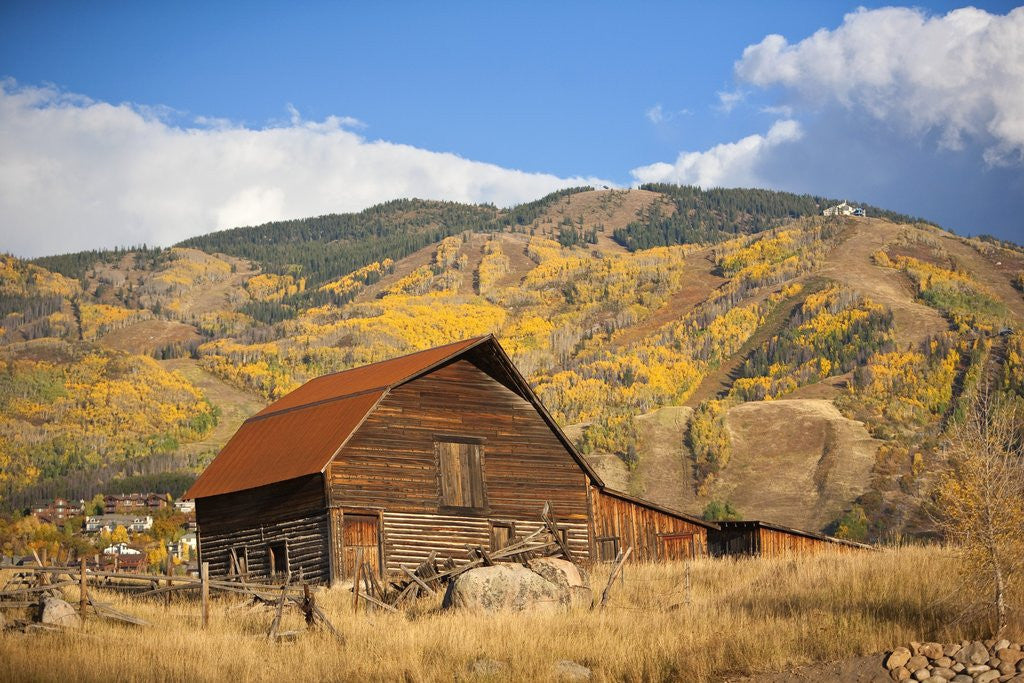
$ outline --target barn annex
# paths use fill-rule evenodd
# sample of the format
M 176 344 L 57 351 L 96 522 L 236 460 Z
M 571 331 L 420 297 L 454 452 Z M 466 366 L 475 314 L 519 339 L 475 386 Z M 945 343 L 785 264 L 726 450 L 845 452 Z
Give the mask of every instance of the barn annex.
M 313 379 L 248 419 L 185 495 L 195 500 L 200 558 L 215 576 L 241 572 L 257 578 L 285 574 L 331 583 L 352 576 L 357 552 L 382 574 L 424 561 L 433 550 L 440 557 L 464 558 L 467 543 L 496 549 L 540 527 L 539 511 L 549 501 L 564 541 L 578 561 L 612 559 L 621 547 L 631 546 L 637 560 L 678 559 L 706 554 L 708 531 L 718 526 L 608 489 L 560 430 L 494 338 L 488 335 Z
M 813 553 L 827 550 L 835 552 L 870 549 L 869 545 L 812 532 L 800 530 L 769 522 L 754 520 L 717 522 L 717 528 L 709 531 L 709 552 L 713 555 L 744 555 L 777 556 L 792 553 Z

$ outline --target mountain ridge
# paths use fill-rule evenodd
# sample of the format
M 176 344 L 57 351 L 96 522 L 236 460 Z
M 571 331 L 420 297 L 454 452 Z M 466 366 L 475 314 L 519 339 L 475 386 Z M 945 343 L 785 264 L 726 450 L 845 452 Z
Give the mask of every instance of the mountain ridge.
M 312 376 L 484 332 L 495 332 L 556 417 L 597 466 L 632 492 L 696 512 L 718 498 L 740 504 L 743 513 L 816 529 L 831 528 L 841 515 L 866 509 L 872 534 L 929 532 L 920 518 L 920 483 L 941 466 L 939 449 L 944 423 L 977 389 L 979 373 L 1016 395 L 1024 384 L 1017 353 L 1024 310 L 1024 252 L 1016 245 L 961 237 L 906 217 L 823 218 L 824 199 L 759 191 L 702 191 L 654 186 L 628 191 L 575 188 L 511 210 L 409 200 L 387 203 L 330 225 L 313 219 L 286 222 L 293 239 L 274 244 L 277 223 L 189 239 L 175 247 L 4 262 L 0 284 L 5 303 L 0 357 L 10 378 L 0 401 L 16 408 L 0 427 L 14 457 L 0 503 L 10 506 L 52 492 L 90 491 L 153 469 L 185 478 L 203 465 L 240 416 Z M 201 400 L 165 417 L 173 442 L 139 436 L 153 447 L 144 456 L 62 449 L 22 401 L 43 375 L 56 393 L 74 398 L 75 362 L 62 362 L 57 342 L 85 351 L 156 357 L 159 369 L 178 382 L 202 381 Z M 768 452 L 769 469 L 797 484 L 775 498 L 749 495 L 759 488 L 750 433 L 765 433 L 775 418 L 811 419 Z M 641 247 L 622 235 L 645 235 L 653 227 L 684 240 L 701 230 L 709 241 Z M 67 462 L 42 474 L 31 464 L 39 450 L 56 449 Z M 179 426 L 218 413 L 225 423 L 199 433 Z M 75 431 L 53 415 L 49 432 Z M 910 372 L 921 381 L 892 383 L 897 372 Z M 804 215 L 789 215 L 798 204 L 808 206 Z M 695 196 L 714 208 L 694 209 Z

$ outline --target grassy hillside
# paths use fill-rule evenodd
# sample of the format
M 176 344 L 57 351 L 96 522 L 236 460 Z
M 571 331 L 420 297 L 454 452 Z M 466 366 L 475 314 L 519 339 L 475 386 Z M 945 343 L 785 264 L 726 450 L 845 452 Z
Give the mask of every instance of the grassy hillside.
M 866 519 L 856 533 L 928 533 L 918 509 L 942 463 L 942 435 L 981 386 L 1020 395 L 1024 386 L 1024 253 L 1016 245 L 960 237 L 902 216 L 871 209 L 868 218 L 822 218 L 823 199 L 762 191 L 653 186 L 635 191 L 572 189 L 511 210 L 414 200 L 393 202 L 361 212 L 230 230 L 190 240 L 172 249 L 97 255 L 54 257 L 32 264 L 6 259 L 1 357 L 10 367 L 34 339 L 75 349 L 62 363 L 74 368 L 93 353 L 140 365 L 139 354 L 151 356 L 197 397 L 188 419 L 196 419 L 206 401 L 235 420 L 317 375 L 487 332 L 495 332 L 553 414 L 606 476 L 638 494 L 698 513 L 711 501 L 732 502 L 744 514 L 804 527 L 836 529 L 842 520 Z M 228 425 L 206 432 L 146 423 L 133 432 L 133 443 L 165 444 L 145 455 L 154 470 L 196 471 L 232 431 Z M 45 457 L 66 463 L 63 469 L 27 470 L 6 500 L 25 501 L 25 489 L 117 460 L 95 449 L 73 457 L 60 450 Z M 26 453 L 40 442 L 17 435 L 12 443 Z M 765 495 L 764 477 L 779 479 L 773 495 Z M 15 394 L 31 381 L 14 372 Z M 687 405 L 667 418 L 660 410 Z M 162 410 L 154 398 L 147 409 Z

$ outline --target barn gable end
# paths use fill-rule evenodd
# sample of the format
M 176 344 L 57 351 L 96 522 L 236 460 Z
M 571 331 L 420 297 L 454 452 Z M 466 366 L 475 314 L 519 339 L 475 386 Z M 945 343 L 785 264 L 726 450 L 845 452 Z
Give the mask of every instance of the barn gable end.
M 336 525 L 343 524 L 343 514 L 359 514 L 378 509 L 382 512 L 382 544 L 390 571 L 423 561 L 432 550 L 451 549 L 454 556 L 463 557 L 466 542 L 491 547 L 495 525 L 522 535 L 538 527 L 541 508 L 550 501 L 572 549 L 581 560 L 589 557 L 587 475 L 533 405 L 469 360 L 460 358 L 390 391 L 329 465 L 326 472 L 331 505 Z M 453 506 L 445 497 L 444 473 L 452 475 L 441 459 L 457 463 L 459 450 L 476 452 L 477 462 L 464 461 L 464 465 L 477 472 L 459 471 L 471 489 L 474 476 L 479 476 L 480 499 Z

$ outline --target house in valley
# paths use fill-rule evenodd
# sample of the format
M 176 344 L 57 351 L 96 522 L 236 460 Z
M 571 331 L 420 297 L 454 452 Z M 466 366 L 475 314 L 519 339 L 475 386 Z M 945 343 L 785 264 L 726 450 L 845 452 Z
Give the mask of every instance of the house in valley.
M 420 563 L 431 555 L 465 559 L 467 543 L 497 549 L 541 527 L 540 510 L 549 502 L 565 545 L 578 561 L 610 560 L 628 545 L 637 560 L 679 559 L 707 554 L 708 532 L 718 525 L 608 489 L 562 432 L 494 338 L 488 335 L 313 379 L 247 420 L 184 496 L 195 500 L 200 561 L 209 562 L 211 575 L 242 573 L 258 578 L 285 574 L 328 584 L 353 576 L 357 555 L 383 575 Z
M 119 526 L 124 527 L 127 531 L 136 533 L 148 530 L 153 526 L 153 518 L 148 515 L 135 515 L 106 514 L 89 516 L 85 517 L 84 529 L 86 533 L 112 532 Z
M 108 515 L 117 514 L 131 514 L 151 512 L 170 506 L 170 498 L 168 494 L 161 494 L 150 492 L 148 493 L 111 494 L 104 496 L 104 513 Z

